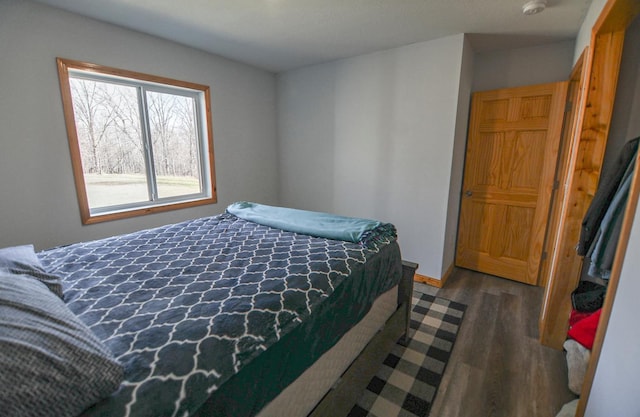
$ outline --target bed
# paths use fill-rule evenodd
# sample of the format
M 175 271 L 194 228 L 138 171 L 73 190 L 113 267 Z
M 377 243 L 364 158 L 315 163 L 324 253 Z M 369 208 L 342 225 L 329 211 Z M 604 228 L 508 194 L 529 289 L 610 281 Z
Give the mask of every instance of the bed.
M 315 415 L 336 415 L 341 389 L 332 389 L 338 381 L 349 381 L 349 374 L 363 375 L 354 360 L 371 340 L 392 332 L 392 340 L 402 331 L 407 335 L 412 276 L 416 265 L 403 264 L 393 225 L 248 203 L 236 203 L 223 214 L 114 237 L 41 251 L 27 270 L 55 299 L 63 293 L 64 305 L 73 316 L 62 321 L 77 321 L 78 329 L 85 325 L 90 332 L 81 343 L 91 352 L 86 361 L 94 368 L 76 370 L 76 383 L 70 388 L 61 382 L 59 388 L 69 391 L 92 389 L 91 395 L 81 399 L 89 404 L 76 405 L 84 416 L 235 416 L 306 415 L 315 408 Z M 49 408 L 51 415 L 78 414 L 63 401 L 60 410 Z M 6 270 L 25 275 L 25 262 Z M 35 395 L 28 401 L 38 405 L 40 416 L 44 407 Z M 386 323 L 394 323 L 393 330 L 377 331 Z M 291 401 L 300 399 L 300 393 L 311 394 L 295 406 Z M 55 277 L 62 277 L 61 288 L 55 286 Z M 364 362 L 364 368 L 376 368 L 375 364 Z M 349 407 L 351 398 L 340 407 Z M 317 371 L 329 373 L 319 378 Z

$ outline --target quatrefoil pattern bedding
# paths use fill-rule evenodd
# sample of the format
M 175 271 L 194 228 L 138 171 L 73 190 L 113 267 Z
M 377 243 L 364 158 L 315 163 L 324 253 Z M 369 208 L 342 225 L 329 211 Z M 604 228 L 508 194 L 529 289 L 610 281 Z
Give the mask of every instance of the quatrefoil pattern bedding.
M 69 307 L 105 344 L 125 368 L 125 380 L 118 391 L 94 409 L 112 415 L 188 415 L 200 406 L 211 393 L 258 355 L 282 338 L 315 310 L 355 268 L 377 254 L 387 241 L 369 249 L 358 244 L 312 237 L 259 225 L 225 214 L 110 238 L 52 249 L 37 254 L 47 270 L 63 277 L 64 297 Z

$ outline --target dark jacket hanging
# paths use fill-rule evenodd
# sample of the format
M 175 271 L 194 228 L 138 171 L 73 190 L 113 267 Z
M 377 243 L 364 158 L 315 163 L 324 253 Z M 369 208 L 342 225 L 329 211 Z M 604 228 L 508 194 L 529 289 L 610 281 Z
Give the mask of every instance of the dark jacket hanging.
M 602 178 L 589 208 L 583 220 L 580 238 L 577 249 L 578 255 L 585 256 L 592 246 L 597 235 L 599 228 L 608 208 L 620 186 L 630 164 L 634 162 L 640 140 L 640 137 L 628 141 L 624 146 L 613 169 L 608 174 L 605 178 Z
M 604 279 L 608 279 L 610 275 L 620 234 L 622 229 L 622 225 L 635 165 L 635 153 L 634 157 L 629 164 L 620 184 L 613 197 L 603 217 L 592 245 L 587 254 L 591 261 L 588 272 L 590 276 Z

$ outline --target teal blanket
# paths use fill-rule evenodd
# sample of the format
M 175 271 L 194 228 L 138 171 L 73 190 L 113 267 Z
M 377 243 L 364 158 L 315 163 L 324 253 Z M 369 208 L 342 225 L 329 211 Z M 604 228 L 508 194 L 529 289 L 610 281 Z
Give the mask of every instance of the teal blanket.
M 396 230 L 394 225 L 373 220 L 340 216 L 325 213 L 265 205 L 249 202 L 236 202 L 227 207 L 227 212 L 245 220 L 286 231 L 330 239 L 359 243 L 367 247 L 383 243 L 388 243 L 396 239 Z

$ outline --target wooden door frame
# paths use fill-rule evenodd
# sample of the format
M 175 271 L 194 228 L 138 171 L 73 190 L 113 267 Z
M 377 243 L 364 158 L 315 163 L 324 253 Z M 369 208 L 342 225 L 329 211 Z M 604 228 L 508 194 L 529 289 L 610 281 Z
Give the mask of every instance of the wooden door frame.
M 636 169 L 634 173 L 620 235 L 605 299 L 602 309 L 589 363 L 583 384 L 580 398 L 575 417 L 584 417 L 603 345 L 617 290 L 631 230 L 637 211 L 637 207 L 640 194 L 640 170 Z M 593 28 L 591 43 L 600 36 L 607 34 L 619 34 L 620 42 L 624 42 L 624 36 L 627 28 L 630 24 L 640 13 L 640 0 L 609 0 L 605 6 L 598 20 Z M 640 156 L 636 156 L 636 168 L 640 163 Z M 615 97 L 610 99 L 612 107 L 614 105 Z
M 560 205 L 561 217 L 558 226 L 559 234 L 554 252 L 550 256 L 549 280 L 546 286 L 543 306 L 540 318 L 540 343 L 560 350 L 567 334 L 569 316 L 571 311 L 570 294 L 576 287 L 580 278 L 583 260 L 576 252 L 575 248 L 579 238 L 583 218 L 596 191 L 610 126 L 626 28 L 640 10 L 640 2 L 636 0 L 608 0 L 592 30 L 591 43 L 585 56 L 582 84 L 584 93 L 581 98 L 576 133 L 572 139 L 571 150 L 567 166 L 566 183 L 561 185 L 567 188 L 564 200 L 553 203 Z
M 592 29 L 590 46 L 587 51 L 582 83 L 584 92 L 577 117 L 580 128 L 572 140 L 570 158 L 567 168 L 567 194 L 562 201 L 558 201 L 561 211 L 558 242 L 551 260 L 550 279 L 546 287 L 543 309 L 540 322 L 540 341 L 549 346 L 560 349 L 565 339 L 571 307 L 569 295 L 578 283 L 583 260 L 575 251 L 575 246 L 578 241 L 582 219 L 596 190 L 609 131 L 615 98 L 625 33 L 627 28 L 640 12 L 640 0 L 608 0 Z M 613 305 L 632 224 L 634 219 L 640 191 L 640 170 L 635 171 L 619 242 L 597 331 L 577 410 L 576 417 L 584 416 Z
M 556 170 L 555 184 L 550 207 L 547 229 L 543 247 L 543 258 L 539 268 L 540 272 L 537 285 L 546 288 L 548 283 L 553 260 L 554 248 L 559 247 L 560 231 L 559 227 L 562 216 L 562 202 L 565 198 L 567 193 L 566 187 L 559 184 L 566 184 L 571 160 L 569 156 L 574 153 L 572 140 L 575 136 L 577 128 L 581 125 L 583 112 L 580 111 L 581 101 L 584 94 L 582 80 L 589 75 L 585 73 L 586 68 L 585 61 L 588 48 L 585 48 L 573 68 L 569 81 L 569 86 L 567 94 L 567 106 L 565 110 L 563 126 Z M 547 309 L 543 308 L 539 323 L 541 327 Z M 575 96 L 570 96 L 574 83 L 576 88 Z
M 591 390 L 602 348 L 615 297 L 617 290 L 631 230 L 637 211 L 638 200 L 640 193 L 640 170 L 636 169 L 633 177 L 618 244 L 605 299 L 602 309 L 597 331 L 592 349 L 589 363 L 582 388 L 580 400 L 575 417 L 583 417 Z M 635 165 L 640 167 L 640 153 L 636 158 Z

